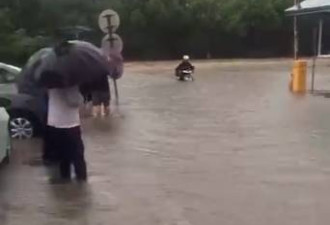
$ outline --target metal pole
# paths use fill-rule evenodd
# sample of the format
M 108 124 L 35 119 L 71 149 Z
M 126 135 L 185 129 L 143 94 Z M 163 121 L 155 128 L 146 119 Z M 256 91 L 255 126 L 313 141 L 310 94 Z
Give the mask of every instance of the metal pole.
M 108 39 L 110 46 L 110 48 L 113 48 L 114 46 L 113 29 L 112 22 L 111 24 L 111 19 L 112 15 L 108 15 L 104 17 L 107 19 L 108 27 L 109 41 Z M 113 79 L 115 92 L 116 102 L 117 106 L 119 103 L 119 95 L 117 83 L 116 79 Z M 110 58 L 110 55 L 109 56 Z
M 297 16 L 294 16 L 294 59 L 297 60 L 298 58 L 298 44 L 299 46 L 298 40 L 299 42 L 298 38 L 298 34 L 297 21 Z
M 322 49 L 323 33 L 323 19 L 320 19 L 319 22 L 319 29 L 318 44 L 318 56 L 321 56 L 322 54 Z
M 115 79 L 113 79 L 115 92 L 116 100 L 116 102 L 117 106 L 119 103 L 119 96 L 117 84 L 117 80 Z
M 316 27 L 313 31 L 313 58 L 312 73 L 311 90 L 312 93 L 314 93 L 315 79 L 316 62 L 317 56 L 317 29 Z
M 297 16 L 294 16 L 294 59 L 296 60 L 298 59 L 299 51 L 299 41 L 298 24 L 298 20 Z M 294 0 L 294 5 L 298 8 L 300 7 L 300 3 L 299 0 Z
M 108 25 L 108 30 L 109 38 L 108 42 L 109 41 L 111 47 L 113 47 L 114 43 L 112 42 L 114 41 L 113 36 L 113 27 L 111 21 L 111 19 L 112 15 L 106 15 L 105 17 L 107 21 Z

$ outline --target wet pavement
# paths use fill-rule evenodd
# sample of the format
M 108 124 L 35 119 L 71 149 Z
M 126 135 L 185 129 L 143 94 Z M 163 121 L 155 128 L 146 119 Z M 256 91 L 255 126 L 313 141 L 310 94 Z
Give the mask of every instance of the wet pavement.
M 324 225 L 330 221 L 330 118 L 330 100 L 322 95 L 295 96 L 288 92 L 288 79 L 291 61 L 279 60 L 274 62 L 258 61 L 198 62 L 195 82 L 177 82 L 171 75 L 175 64 L 171 62 L 157 63 L 132 63 L 127 65 L 126 75 L 120 82 L 120 106 L 113 108 L 112 118 L 106 119 L 84 118 L 83 130 L 90 177 L 88 184 L 83 185 L 76 183 L 57 185 L 49 184 L 47 170 L 38 163 L 40 148 L 40 140 L 15 142 L 11 164 L 0 169 L 0 225 L 109 225 L 265 225 Z M 326 62 L 318 69 L 317 90 L 330 90 L 330 77 L 326 75 L 330 70 Z

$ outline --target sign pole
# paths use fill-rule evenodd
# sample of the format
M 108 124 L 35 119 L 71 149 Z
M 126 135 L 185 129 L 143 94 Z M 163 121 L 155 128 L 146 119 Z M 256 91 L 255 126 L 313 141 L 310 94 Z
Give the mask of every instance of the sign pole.
M 105 17 L 107 21 L 108 25 L 108 30 L 109 38 L 108 40 L 111 48 L 115 47 L 114 46 L 113 29 L 113 27 L 111 23 L 111 19 L 112 15 L 106 15 Z M 116 79 L 113 79 L 115 92 L 116 102 L 117 106 L 119 103 L 119 94 L 118 90 L 117 81 Z M 109 56 L 110 58 L 110 53 Z
M 116 100 L 116 102 L 117 106 L 119 103 L 119 96 L 117 84 L 117 80 L 115 79 L 113 79 L 115 92 Z

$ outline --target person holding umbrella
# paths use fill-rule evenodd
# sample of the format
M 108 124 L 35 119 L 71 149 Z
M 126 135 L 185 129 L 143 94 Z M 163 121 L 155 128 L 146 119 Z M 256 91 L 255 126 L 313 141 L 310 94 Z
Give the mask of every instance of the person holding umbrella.
M 47 89 L 48 97 L 47 135 L 44 140 L 49 148 L 44 151 L 56 151 L 56 155 L 57 163 L 62 180 L 67 181 L 71 179 L 71 167 L 73 167 L 78 181 L 87 181 L 87 168 L 84 155 L 84 145 L 81 135 L 79 107 L 83 102 L 83 98 L 79 90 L 81 86 L 89 85 L 93 90 L 92 84 L 108 75 L 111 70 L 107 61 L 98 48 L 88 42 L 75 41 L 71 42 L 64 42 L 53 48 L 46 54 L 37 59 L 29 66 L 25 67 L 25 72 L 33 74 L 35 82 L 39 85 Z
M 67 181 L 71 180 L 71 166 L 73 166 L 78 181 L 87 181 L 87 169 L 84 154 L 84 146 L 81 135 L 79 108 L 83 102 L 83 98 L 77 85 L 69 88 L 50 88 L 48 91 L 48 114 L 47 119 L 48 135 L 48 139 L 51 143 L 51 148 L 57 151 L 60 176 L 63 181 Z M 59 77 L 60 75 L 52 71 L 46 71 L 42 73 L 42 77 Z

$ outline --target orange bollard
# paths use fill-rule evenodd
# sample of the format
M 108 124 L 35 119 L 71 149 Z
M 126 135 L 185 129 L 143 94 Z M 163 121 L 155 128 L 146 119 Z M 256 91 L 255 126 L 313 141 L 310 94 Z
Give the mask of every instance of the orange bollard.
M 307 65 L 307 61 L 302 60 L 298 60 L 294 62 L 294 63 L 292 75 L 292 91 L 295 93 L 305 93 L 306 91 L 306 83 Z

